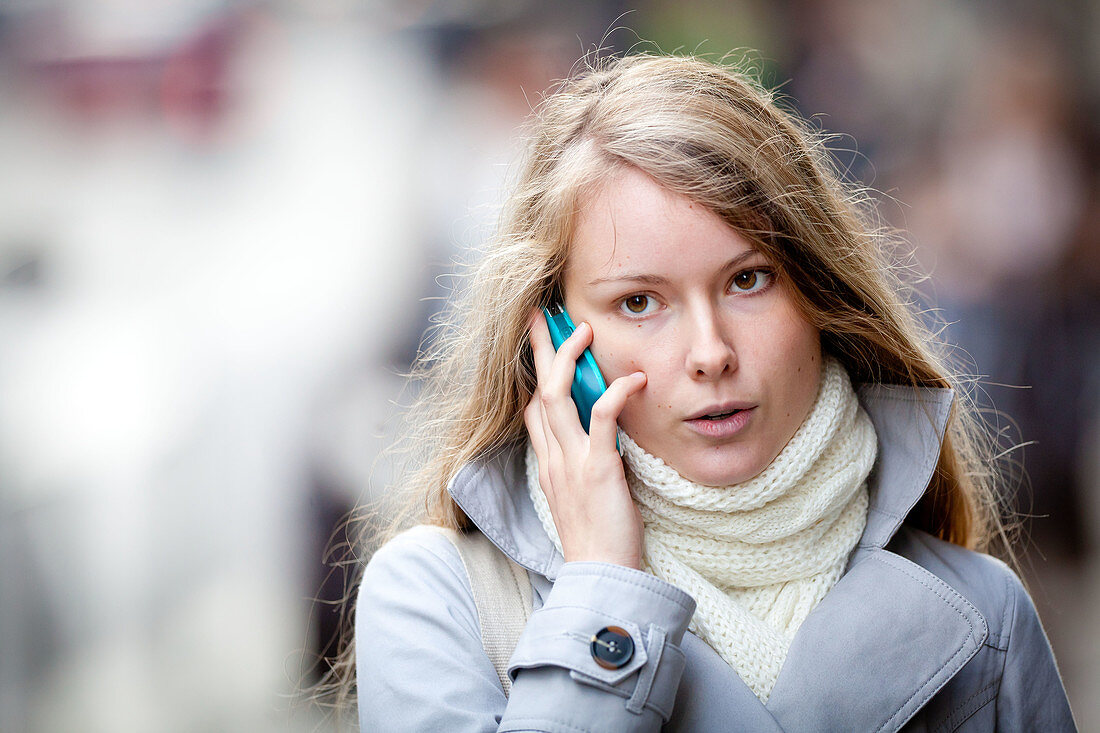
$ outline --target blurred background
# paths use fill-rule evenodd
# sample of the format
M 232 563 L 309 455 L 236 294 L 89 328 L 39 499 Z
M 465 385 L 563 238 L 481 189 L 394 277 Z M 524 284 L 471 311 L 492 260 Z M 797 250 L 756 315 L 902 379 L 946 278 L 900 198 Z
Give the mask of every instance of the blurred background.
M 847 176 L 881 191 L 883 218 L 905 232 L 928 279 L 920 291 L 979 380 L 974 392 L 993 419 L 1029 480 L 1009 487 L 1026 524 L 1023 564 L 1082 730 L 1100 730 L 1100 271 L 1100 44 L 1100 9 L 1092 2 L 837 0 L 524 1 L 520 0 L 9 0 L 0 4 L 0 731 L 241 731 L 315 728 L 320 714 L 292 704 L 296 686 L 313 678 L 337 617 L 311 600 L 341 593 L 322 556 L 331 533 L 347 509 L 383 494 L 388 470 L 375 459 L 391 433 L 402 380 L 457 257 L 491 230 L 517 127 L 543 90 L 594 47 L 693 51 L 718 57 L 731 49 L 751 49 L 761 76 L 825 129 Z

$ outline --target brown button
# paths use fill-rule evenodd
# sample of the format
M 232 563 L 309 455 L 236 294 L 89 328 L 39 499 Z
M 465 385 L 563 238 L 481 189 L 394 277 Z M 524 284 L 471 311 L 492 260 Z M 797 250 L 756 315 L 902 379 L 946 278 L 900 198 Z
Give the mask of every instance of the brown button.
M 633 656 L 634 644 L 628 632 L 620 627 L 614 626 L 609 626 L 602 629 L 592 636 L 590 646 L 592 656 L 598 665 L 606 669 L 619 669 L 628 663 Z

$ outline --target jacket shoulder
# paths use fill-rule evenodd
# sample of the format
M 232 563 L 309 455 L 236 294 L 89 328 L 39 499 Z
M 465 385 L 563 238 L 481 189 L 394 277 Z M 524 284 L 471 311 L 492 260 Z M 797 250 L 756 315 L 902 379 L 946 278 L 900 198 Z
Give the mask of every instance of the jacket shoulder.
M 374 608 L 381 611 L 390 606 L 394 612 L 411 611 L 410 605 L 443 604 L 450 608 L 452 616 L 469 632 L 476 636 L 480 635 L 477 612 L 466 570 L 456 547 L 445 535 L 434 527 L 421 524 L 405 531 L 389 540 L 376 551 L 364 569 L 358 593 L 357 609 Z
M 390 540 L 376 552 L 363 571 L 355 612 L 355 645 L 360 724 L 362 730 L 483 730 L 504 709 L 506 699 L 494 667 L 484 652 L 477 612 L 465 568 L 456 548 L 447 537 L 430 527 L 420 525 Z
M 481 628 L 468 577 L 457 547 L 434 527 L 419 524 L 394 537 L 377 549 L 363 571 L 355 608 L 357 632 L 367 632 L 355 636 L 361 643 L 368 632 L 363 626 L 385 626 L 410 634 L 417 634 L 416 625 L 434 617 L 447 620 L 452 632 L 480 642 Z
M 391 563 L 416 560 L 429 562 L 431 557 L 454 569 L 462 569 L 462 564 L 456 548 L 439 527 L 428 525 L 416 525 L 394 536 L 377 549 L 368 562 L 368 567 L 377 563 L 384 565 Z
M 1027 593 L 1016 573 L 1004 562 L 987 554 L 964 548 L 936 537 L 922 530 L 903 525 L 887 547 L 891 551 L 915 563 L 944 581 L 977 608 L 988 624 L 989 636 L 986 643 L 1001 647 L 1002 637 L 1008 632 L 1013 610 L 1021 598 L 1028 598 Z

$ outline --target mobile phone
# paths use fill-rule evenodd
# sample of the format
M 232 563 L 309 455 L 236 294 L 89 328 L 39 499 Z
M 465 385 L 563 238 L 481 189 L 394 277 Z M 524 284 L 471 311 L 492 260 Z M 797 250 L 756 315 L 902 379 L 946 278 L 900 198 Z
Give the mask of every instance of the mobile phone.
M 577 362 L 571 392 L 574 403 L 576 404 L 581 423 L 585 431 L 589 431 L 592 406 L 608 387 L 590 350 L 586 348 Z M 575 325 L 561 302 L 555 301 L 543 310 L 555 351 L 559 349 L 561 345 L 575 330 Z

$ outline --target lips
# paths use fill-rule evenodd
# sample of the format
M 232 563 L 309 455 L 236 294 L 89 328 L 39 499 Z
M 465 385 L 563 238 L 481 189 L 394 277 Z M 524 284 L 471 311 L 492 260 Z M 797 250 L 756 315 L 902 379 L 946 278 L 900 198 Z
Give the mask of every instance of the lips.
M 719 420 L 727 418 L 736 413 L 745 410 L 751 409 L 754 405 L 747 403 L 736 403 L 732 402 L 709 406 L 685 419 L 688 420 Z
M 755 413 L 755 405 L 742 404 L 727 404 L 708 407 L 693 416 L 685 420 L 685 424 L 694 432 L 709 440 L 720 440 L 731 439 L 747 427 Z
M 739 409 L 730 409 L 729 413 L 720 413 L 713 415 L 704 415 L 700 417 L 696 417 L 697 420 L 722 420 L 732 415 L 735 415 L 740 412 Z

